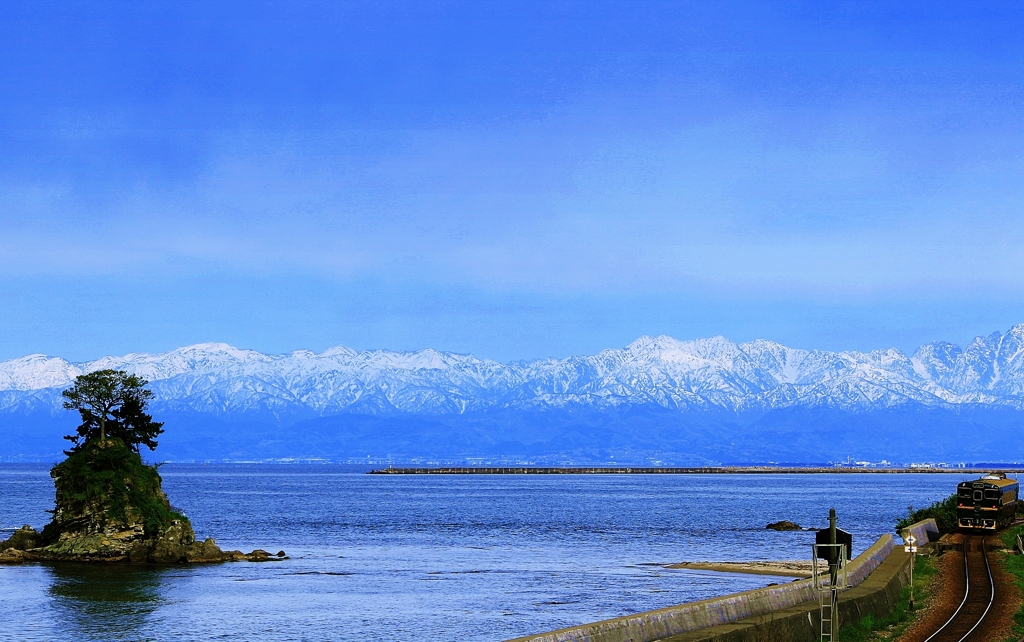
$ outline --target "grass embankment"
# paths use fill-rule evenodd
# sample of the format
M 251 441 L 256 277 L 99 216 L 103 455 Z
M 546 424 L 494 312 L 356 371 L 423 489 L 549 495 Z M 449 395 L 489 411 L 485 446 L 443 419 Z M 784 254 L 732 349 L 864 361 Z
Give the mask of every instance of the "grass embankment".
M 1002 561 L 1004 569 L 1014 577 L 1014 583 L 1024 592 L 1024 555 L 1004 555 Z M 1015 549 L 1017 536 L 1024 538 L 1024 525 L 1008 528 L 1001 535 L 1002 542 L 1007 548 Z M 1024 604 L 1014 616 L 1014 634 L 1011 640 L 1017 640 L 1024 636 Z
M 916 616 L 915 612 L 910 610 L 910 587 L 905 587 L 901 592 L 900 598 L 891 613 L 882 619 L 868 615 L 855 622 L 841 625 L 839 639 L 845 642 L 864 642 L 893 639 L 901 635 L 914 620 Z M 937 570 L 934 563 L 929 557 L 920 556 L 915 559 L 913 586 L 916 608 L 921 608 L 930 597 L 930 584 Z
M 893 610 L 887 617 L 878 618 L 868 615 L 855 622 L 841 625 L 839 638 L 845 642 L 865 642 L 898 638 L 915 619 L 915 612 L 910 610 L 910 587 L 905 587 L 901 592 L 900 598 Z M 907 516 L 897 521 L 895 529 L 898 534 L 911 525 L 930 518 L 934 518 L 941 534 L 952 532 L 957 528 L 956 508 L 957 504 L 956 493 L 946 498 L 933 503 L 926 508 L 916 509 L 909 507 Z M 935 564 L 929 557 L 918 556 L 915 561 L 913 584 L 915 607 L 922 607 L 930 597 L 930 583 L 937 571 Z

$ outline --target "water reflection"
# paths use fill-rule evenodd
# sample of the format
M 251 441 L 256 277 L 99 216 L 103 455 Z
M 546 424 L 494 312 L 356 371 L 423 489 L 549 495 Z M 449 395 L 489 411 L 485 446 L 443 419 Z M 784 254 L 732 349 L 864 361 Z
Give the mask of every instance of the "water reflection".
M 92 640 L 138 640 L 153 639 L 141 634 L 144 629 L 151 629 L 149 620 L 160 604 L 162 577 L 174 569 L 144 566 L 83 564 L 61 564 L 47 567 L 51 580 L 48 592 L 54 599 L 53 606 L 69 638 Z

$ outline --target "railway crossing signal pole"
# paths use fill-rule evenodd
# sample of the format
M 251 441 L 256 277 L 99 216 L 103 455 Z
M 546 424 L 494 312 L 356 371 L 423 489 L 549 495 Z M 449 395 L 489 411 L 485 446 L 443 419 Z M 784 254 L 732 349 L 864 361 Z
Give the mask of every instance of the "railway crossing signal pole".
M 910 573 L 910 590 L 909 607 L 910 611 L 914 611 L 915 607 L 913 588 L 913 577 L 914 565 L 917 551 L 916 542 L 917 540 L 911 532 L 905 539 L 905 551 L 911 554 Z
M 839 630 L 839 615 L 837 607 L 839 587 L 838 584 L 838 576 L 839 566 L 844 556 L 842 551 L 833 548 L 834 553 L 839 553 L 829 559 L 829 570 L 831 594 L 831 629 L 834 640 Z M 829 543 L 834 546 L 837 544 L 837 539 L 836 524 L 837 518 L 835 509 L 831 507 L 829 515 Z
M 830 509 L 829 528 L 819 530 L 816 535 L 816 542 L 813 546 L 812 569 L 814 587 L 819 596 L 820 641 L 825 642 L 836 642 L 839 628 L 838 593 L 846 588 L 846 563 L 849 559 L 852 548 L 852 535 L 836 527 L 836 509 Z M 827 570 L 818 563 L 823 559 L 828 563 Z

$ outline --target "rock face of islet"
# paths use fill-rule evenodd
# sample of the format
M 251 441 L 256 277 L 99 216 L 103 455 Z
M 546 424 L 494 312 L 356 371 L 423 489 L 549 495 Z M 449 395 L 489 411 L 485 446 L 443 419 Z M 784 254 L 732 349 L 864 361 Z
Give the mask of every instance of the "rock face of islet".
M 197 542 L 189 519 L 172 507 L 161 485 L 162 481 L 155 467 L 145 465 L 138 454 L 117 440 L 109 439 L 102 443 L 87 444 L 51 470 L 56 489 L 54 520 L 40 532 L 27 525 L 18 530 L 8 539 L 0 541 L 0 563 L 40 561 L 56 562 L 149 563 L 164 564 L 218 562 L 239 560 L 260 561 L 284 558 L 283 552 L 275 557 L 260 549 L 247 554 L 237 551 L 222 551 L 212 538 Z

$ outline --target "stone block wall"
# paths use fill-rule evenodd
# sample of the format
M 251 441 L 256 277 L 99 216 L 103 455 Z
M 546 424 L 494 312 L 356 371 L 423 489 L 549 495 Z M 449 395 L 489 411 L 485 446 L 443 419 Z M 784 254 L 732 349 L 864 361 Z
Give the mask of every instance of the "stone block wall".
M 520 638 L 508 642 L 653 642 L 692 632 L 759 616 L 763 616 L 815 600 L 816 596 L 812 581 L 808 579 L 681 605 Z M 894 537 L 886 534 L 850 563 L 847 570 L 849 586 L 854 586 L 863 582 L 893 551 Z

